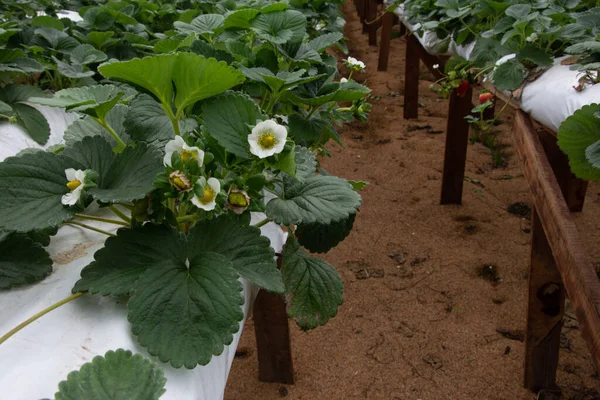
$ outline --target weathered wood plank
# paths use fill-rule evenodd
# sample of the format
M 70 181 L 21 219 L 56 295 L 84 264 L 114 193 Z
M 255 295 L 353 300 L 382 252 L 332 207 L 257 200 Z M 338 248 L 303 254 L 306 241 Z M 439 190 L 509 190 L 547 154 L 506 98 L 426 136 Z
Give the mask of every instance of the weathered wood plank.
M 555 177 L 542 145 L 535 131 L 530 116 L 520 110 L 516 114 L 513 136 L 515 144 L 524 166 L 524 172 L 533 194 L 534 205 L 552 252 L 564 286 L 575 311 L 584 338 L 590 349 L 596 368 L 600 369 L 600 284 L 587 251 L 580 238 L 576 225 Z
M 561 329 L 564 312 L 565 292 L 559 271 L 557 267 L 539 217 L 534 207 L 532 214 L 531 255 L 529 274 L 528 313 L 527 314 L 527 329 L 525 339 L 525 356 L 524 383 L 526 388 L 536 393 L 543 389 L 550 390 L 556 390 L 556 374 L 558 366 Z
M 378 66 L 378 71 L 387 71 L 389 62 L 389 58 L 391 43 L 392 29 L 394 21 L 394 13 L 387 12 L 383 17 L 382 24 L 382 31 L 381 35 L 379 55 Z
M 405 82 L 404 89 L 404 119 L 413 119 L 418 118 L 419 94 L 419 72 L 420 64 L 419 49 L 421 47 L 417 40 L 410 34 L 406 39 L 405 72 L 404 76 Z
M 257 354 L 259 365 L 259 380 L 265 382 L 274 382 L 288 384 L 294 384 L 293 364 L 287 312 L 285 303 L 282 296 L 261 290 L 254 303 L 253 317 L 257 348 Z M 278 266 L 281 267 L 281 257 L 278 257 Z
M 454 90 L 450 96 L 449 108 L 443 170 L 441 200 L 441 205 L 452 204 L 461 204 L 467 152 L 469 133 L 469 123 L 464 117 L 471 113 L 472 105 L 471 99 L 472 95 L 472 89 L 470 86 L 465 96 L 458 96 Z
M 380 25 L 380 20 L 378 20 L 378 0 L 366 0 L 368 4 L 367 9 L 367 29 L 369 37 L 369 46 L 377 46 L 377 31 Z

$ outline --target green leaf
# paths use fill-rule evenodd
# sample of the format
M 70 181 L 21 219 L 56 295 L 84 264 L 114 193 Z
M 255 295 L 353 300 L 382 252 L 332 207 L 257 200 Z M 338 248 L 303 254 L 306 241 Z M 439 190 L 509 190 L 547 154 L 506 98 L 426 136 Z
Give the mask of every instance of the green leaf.
M 339 42 L 343 38 L 343 34 L 340 32 L 336 32 L 332 33 L 328 33 L 317 37 L 311 40 L 308 44 L 309 47 L 318 53 L 320 53 L 326 49 L 334 45 Z
M 222 95 L 205 103 L 202 108 L 202 114 L 205 126 L 209 134 L 222 146 L 229 152 L 243 158 L 250 158 L 249 151 L 248 136 L 251 132 L 251 127 L 255 125 L 257 121 L 266 118 L 262 113 L 260 109 L 251 98 L 244 94 L 231 92 Z
M 311 150 L 300 146 L 296 146 L 295 149 L 296 173 L 295 176 L 298 181 L 302 182 L 314 175 L 317 167 L 317 161 L 315 156 Z
M 240 9 L 227 14 L 223 26 L 227 29 L 231 28 L 248 29 L 251 27 L 251 21 L 259 14 L 259 10 L 251 8 L 247 8 L 243 9 Z
M 128 319 L 132 325 L 132 330 L 141 345 L 148 348 L 150 354 L 156 356 L 163 362 L 169 362 L 175 368 L 185 367 L 192 370 L 197 364 L 204 365 L 208 364 L 213 355 L 222 354 L 225 345 L 229 345 L 233 340 L 233 334 L 239 330 L 239 323 L 243 318 L 242 306 L 244 299 L 241 294 L 242 286 L 231 263 L 225 256 L 214 253 L 200 253 L 190 260 L 162 260 L 145 271 L 136 283 L 133 294 L 128 304 Z
M 79 371 L 74 371 L 68 374 L 67 380 L 59 383 L 59 390 L 55 395 L 55 400 L 70 400 L 75 399 L 98 400 L 158 400 L 165 392 L 166 379 L 163 370 L 156 366 L 152 361 L 143 358 L 140 354 L 132 355 L 131 351 L 119 349 L 115 351 L 108 351 L 103 357 L 97 356 L 90 362 L 83 364 Z
M 175 29 L 182 34 L 188 35 L 191 33 L 196 33 L 200 35 L 207 34 L 214 34 L 219 28 L 223 26 L 225 19 L 224 15 L 216 14 L 202 14 L 192 20 L 190 24 L 185 23 L 177 20 L 174 24 Z
M 175 133 L 171 121 L 162 108 L 150 95 L 142 94 L 136 97 L 130 104 L 124 122 L 124 126 L 128 135 L 136 142 L 144 142 L 161 150 L 162 151 L 166 143 L 175 137 Z
M 38 144 L 42 145 L 46 144 L 50 136 L 50 127 L 44 115 L 36 109 L 26 104 L 18 102 L 11 105 L 17 117 L 17 123 L 25 129 L 28 133 Z
M 0 64 L 0 72 L 5 72 L 30 73 L 44 72 L 44 67 L 40 63 L 35 60 L 28 58 L 16 58 L 9 61 L 4 62 Z
M 137 229 L 122 229 L 117 232 L 117 237 L 108 239 L 104 249 L 99 250 L 94 256 L 96 261 L 84 268 L 81 275 L 82 279 L 78 281 L 73 291 L 87 291 L 100 294 L 117 296 L 130 294 L 139 276 L 156 263 L 171 260 L 183 260 L 195 258 L 198 253 L 216 253 L 227 258 L 240 276 L 267 290 L 280 293 L 284 290 L 281 275 L 276 266 L 274 259 L 274 253 L 269 244 L 269 240 L 261 236 L 258 228 L 244 226 L 234 217 L 223 216 L 216 219 L 197 223 L 186 238 L 170 228 L 162 225 L 147 224 Z
M 101 51 L 96 49 L 92 46 L 88 44 L 81 44 L 72 51 L 70 55 L 72 63 L 84 65 L 95 63 L 103 62 L 107 59 L 107 55 Z
M 325 176 L 315 175 L 302 182 L 289 178 L 284 180 L 285 197 L 272 199 L 266 206 L 266 214 L 278 224 L 288 225 L 318 223 L 329 224 L 334 221 L 346 218 L 360 207 L 361 199 L 346 180 L 332 176 Z
M 600 138 L 598 141 L 588 147 L 585 152 L 586 158 L 590 163 L 595 168 L 600 170 Z
M 105 247 L 95 254 L 95 261 L 82 270 L 82 278 L 72 291 L 84 290 L 105 295 L 132 295 L 128 305 L 128 317 L 139 343 L 164 362 L 169 362 L 175 367 L 193 368 L 198 364 L 206 365 L 213 355 L 221 354 L 225 345 L 230 344 L 243 316 L 241 307 L 244 301 L 239 276 L 247 277 L 250 281 L 281 293 L 285 289 L 267 238 L 261 237 L 259 229 L 242 225 L 242 221 L 236 217 L 224 216 L 214 220 L 198 222 L 187 236 L 168 226 L 147 224 L 136 229 L 120 229 L 115 237 L 107 239 Z
M 11 106 L 6 103 L 2 101 L 0 101 L 0 114 L 2 114 L 6 116 L 11 116 L 14 112 L 14 111 Z
M 515 90 L 521 86 L 526 76 L 526 72 L 523 66 L 519 61 L 512 59 L 502 64 L 495 69 L 493 76 L 493 82 L 498 89 L 503 90 Z
M 361 191 L 368 186 L 369 183 L 365 181 L 349 181 L 355 191 Z
M 348 218 L 333 222 L 330 224 L 318 224 L 320 223 L 298 225 L 295 233 L 300 244 L 313 253 L 325 253 L 335 247 L 349 235 L 352 230 L 356 214 L 351 214 Z
M 296 166 L 294 146 L 291 146 L 291 148 L 285 149 L 280 153 L 272 157 L 276 161 L 267 160 L 268 165 L 273 168 L 280 171 L 284 172 L 295 179 L 296 171 Z
M 56 226 L 72 217 L 76 211 L 73 207 L 66 207 L 61 204 L 61 196 L 68 192 L 65 169 L 72 167 L 61 158 L 52 153 L 38 152 L 34 154 L 25 154 L 19 157 L 10 157 L 0 163 L 0 228 L 22 232 Z
M 88 116 L 75 121 L 65 130 L 64 137 L 66 146 L 73 146 L 76 142 L 80 142 L 84 137 L 102 136 L 113 148 L 118 146 L 117 142 L 108 131 L 92 118 Z M 130 141 L 128 136 L 125 131 L 124 124 L 125 119 L 128 109 L 127 105 L 117 104 L 114 108 L 110 110 L 106 116 L 107 124 L 112 127 L 122 140 L 126 143 Z M 155 104 L 156 102 L 152 100 Z
M 173 95 L 173 82 L 176 89 L 175 106 L 180 114 L 187 107 L 199 101 L 221 93 L 243 82 L 244 78 L 241 73 L 223 62 L 207 58 L 191 53 L 180 53 L 155 56 L 121 62 L 106 63 L 99 66 L 99 72 L 105 77 L 114 78 L 135 84 L 151 92 L 160 100 L 164 107 L 171 107 Z
M 175 101 L 175 105 L 178 111 L 199 101 L 224 92 L 229 89 L 242 83 L 245 79 L 241 73 L 223 62 L 219 62 L 214 59 L 209 59 L 190 53 L 180 53 L 178 60 L 174 67 L 173 74 L 173 80 L 177 89 Z
M 293 43 L 298 43 L 302 41 L 306 32 L 306 17 L 301 12 L 294 10 L 284 10 L 286 11 L 273 12 L 259 15 L 252 23 L 252 29 L 256 32 L 258 37 L 262 39 L 276 44 Z
M 188 240 L 190 244 L 190 250 L 189 258 L 195 257 L 197 253 L 218 253 L 228 258 L 239 275 L 255 285 L 272 292 L 283 293 L 284 289 L 280 271 L 276 268 L 275 255 L 268 239 L 260 234 L 260 229 L 250 226 L 244 226 L 238 218 L 230 216 L 223 216 L 218 218 L 197 223 L 190 232 Z M 205 234 L 210 231 L 210 235 Z
M 533 44 L 528 44 L 519 51 L 516 56 L 519 61 L 528 60 L 539 66 L 547 67 L 553 65 L 553 57 L 544 50 Z
M 313 329 L 320 325 L 324 325 L 329 319 L 337 315 L 338 308 L 343 302 L 343 285 L 340 277 L 335 268 L 321 259 L 310 256 L 302 249 L 294 236 L 290 235 L 283 251 L 282 258 L 282 274 L 286 288 L 287 308 L 289 316 L 295 319 L 298 325 L 305 330 Z
M 531 5 L 525 4 L 516 4 L 509 7 L 505 10 L 505 14 L 508 16 L 516 18 L 518 20 L 522 19 L 528 15 L 531 11 L 532 8 Z
M 153 183 L 157 174 L 164 170 L 161 159 L 157 152 L 143 143 L 139 143 L 134 147 L 128 146 L 120 153 L 114 154 L 110 145 L 103 137 L 96 136 L 94 137 L 86 137 L 81 141 L 66 149 L 61 153 L 61 157 L 69 161 L 80 165 L 79 169 L 92 169 L 98 173 L 97 186 L 88 191 L 95 199 L 104 202 L 125 202 L 142 199 L 153 190 Z
M 600 112 L 600 104 L 591 104 L 583 107 L 565 120 L 560 126 L 558 134 L 558 144 L 562 151 L 568 156 L 571 169 L 576 176 L 581 179 L 593 181 L 600 181 L 600 169 L 594 167 L 586 157 L 586 153 L 590 147 L 595 145 L 600 139 L 600 119 L 593 114 Z M 596 146 L 589 151 L 590 157 Z
M 62 107 L 69 111 L 73 111 L 83 113 L 91 116 L 95 118 L 104 119 L 109 111 L 119 102 L 124 93 L 122 89 L 113 85 L 97 85 L 95 86 L 88 86 L 77 88 L 64 89 L 55 93 L 54 97 L 50 98 L 34 97 L 29 99 L 30 102 L 55 107 Z
M 64 30 L 64 24 L 58 19 L 50 16 L 42 15 L 36 17 L 31 20 L 31 26 L 37 28 L 44 27 L 53 28 L 60 31 Z
M 52 28 L 44 27 L 42 28 L 35 29 L 35 33 L 36 37 L 32 44 L 36 44 L 46 48 L 51 48 L 62 53 L 68 53 L 74 49 L 79 45 L 78 41 L 64 32 Z
M 14 286 L 33 283 L 41 280 L 51 274 L 52 270 L 52 261 L 47 253 L 40 244 L 36 243 L 25 234 L 7 234 L 0 231 L 0 290 L 8 289 Z
M 476 65 L 483 68 L 484 67 L 495 62 L 504 56 L 510 53 L 508 49 L 501 45 L 499 41 L 489 38 L 479 38 L 476 43 L 469 57 L 470 60 L 475 62 Z
M 143 88 L 149 91 L 159 99 L 161 103 L 171 106 L 173 94 L 172 74 L 173 68 L 178 58 L 177 55 L 167 54 L 143 58 L 143 59 L 136 58 L 128 61 L 116 62 L 110 62 L 102 64 L 98 67 L 98 71 L 106 78 L 113 78 L 134 84 Z
M 65 76 L 69 78 L 76 79 L 90 77 L 94 76 L 95 72 L 90 70 L 84 71 L 84 66 L 79 64 L 68 64 L 61 61 L 53 57 L 53 59 L 57 66 L 58 72 Z

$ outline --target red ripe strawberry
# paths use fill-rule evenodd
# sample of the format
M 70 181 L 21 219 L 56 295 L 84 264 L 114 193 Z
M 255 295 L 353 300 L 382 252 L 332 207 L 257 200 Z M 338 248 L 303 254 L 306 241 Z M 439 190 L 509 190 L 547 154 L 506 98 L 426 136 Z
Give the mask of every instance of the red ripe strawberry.
M 455 90 L 457 95 L 461 97 L 464 97 L 466 94 L 469 87 L 469 82 L 466 80 L 462 80 L 459 85 Z
M 490 92 L 484 92 L 479 95 L 479 98 L 480 104 L 483 104 L 487 102 L 488 101 L 493 101 L 494 97 L 494 95 Z

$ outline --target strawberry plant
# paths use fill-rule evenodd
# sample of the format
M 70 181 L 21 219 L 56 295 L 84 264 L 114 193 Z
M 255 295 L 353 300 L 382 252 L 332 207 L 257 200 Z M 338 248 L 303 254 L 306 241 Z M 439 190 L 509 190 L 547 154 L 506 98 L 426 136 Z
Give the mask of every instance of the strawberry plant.
M 24 57 L 5 61 L 17 66 L 3 75 L 4 86 L 0 115 L 29 128 L 29 133 L 43 143 L 49 138 L 45 131 L 24 121 L 36 106 L 55 107 L 81 116 L 64 132 L 64 143 L 47 151 L 32 149 L 0 161 L 0 249 L 0 290 L 39 282 L 52 273 L 52 263 L 45 248 L 59 229 L 71 224 L 105 234 L 108 239 L 74 284 L 72 294 L 50 310 L 84 295 L 127 297 L 130 329 L 148 353 L 177 368 L 205 365 L 230 344 L 244 316 L 241 278 L 268 291 L 281 294 L 287 300 L 289 316 L 304 330 L 316 328 L 335 316 L 342 301 L 342 280 L 333 266 L 308 252 L 326 253 L 349 235 L 361 204 L 360 189 L 365 185 L 330 175 L 319 166 L 318 155 L 326 154 L 329 141 L 343 143 L 337 129 L 346 121 L 367 117 L 369 89 L 348 77 L 341 83 L 335 59 L 325 51 L 332 46 L 343 47 L 341 21 L 326 29 L 316 29 L 319 23 L 340 19 L 339 7 L 321 2 L 202 2 L 189 7 L 184 3 L 155 5 L 135 2 L 94 4 L 78 9 L 83 21 L 71 22 L 49 16 L 34 26 L 35 19 L 19 22 L 2 51 L 26 56 L 36 64 L 35 71 L 17 70 Z M 290 235 L 283 251 L 281 269 L 277 268 L 274 251 L 258 228 L 270 223 L 286 227 Z M 90 219 L 114 226 L 118 231 L 89 227 Z M 264 220 L 251 224 L 250 213 L 262 213 Z M 110 218 L 94 214 L 98 208 L 115 215 Z M 1 344 L 18 330 L 0 338 Z

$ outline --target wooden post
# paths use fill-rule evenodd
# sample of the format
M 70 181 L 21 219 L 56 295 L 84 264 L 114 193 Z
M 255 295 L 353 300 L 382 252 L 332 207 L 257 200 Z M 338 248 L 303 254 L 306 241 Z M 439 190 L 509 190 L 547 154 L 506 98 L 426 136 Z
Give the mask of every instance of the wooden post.
M 411 119 L 418 118 L 419 96 L 419 71 L 420 63 L 419 50 L 420 44 L 414 36 L 409 34 L 406 38 L 405 76 L 404 89 L 404 119 Z
M 529 285 L 527 323 L 527 331 L 525 339 L 525 358 L 524 381 L 525 387 L 531 391 L 536 393 L 543 389 L 556 390 L 556 373 L 558 366 L 561 329 L 564 312 L 565 290 L 548 241 L 535 207 L 532 213 L 531 253 L 529 273 Z
M 553 171 L 562 171 L 569 166 L 557 164 L 559 148 L 547 146 L 551 141 L 544 136 L 545 147 L 536 133 L 530 117 L 519 109 L 516 115 L 513 133 L 514 142 L 524 166 L 523 170 L 531 189 L 533 196 L 535 211 L 533 224 L 531 272 L 526 342 L 525 377 L 525 387 L 535 391 L 555 388 L 556 367 L 558 363 L 558 353 L 564 296 L 562 292 L 563 284 L 571 301 L 584 338 L 590 350 L 596 368 L 600 368 L 600 284 L 590 258 L 581 240 L 570 209 L 582 206 L 582 200 L 569 195 L 568 191 L 574 188 L 581 195 L 581 186 L 576 183 L 559 185 Z M 564 198 L 576 199 L 568 205 Z M 549 160 L 554 160 L 554 165 L 550 164 Z
M 379 25 L 379 21 L 377 20 L 378 14 L 378 4 L 377 0 L 367 0 L 368 5 L 367 18 L 367 29 L 369 36 L 369 46 L 377 46 L 377 32 Z
M 383 17 L 381 38 L 380 47 L 378 67 L 378 71 L 387 71 L 389 62 L 389 56 L 391 44 L 392 29 L 394 20 L 394 14 L 390 12 L 386 12 L 386 13 Z
M 441 201 L 441 205 L 452 204 L 461 204 L 464 177 L 469 134 L 469 124 L 465 117 L 471 112 L 472 106 L 472 89 L 470 85 L 466 94 L 462 97 L 458 95 L 453 91 L 450 96 L 446 139 L 442 182 Z
M 290 337 L 286 305 L 281 295 L 270 293 L 262 289 L 255 300 L 253 317 L 257 347 L 257 353 L 259 365 L 259 380 L 265 382 L 273 382 L 287 384 L 294 384 L 294 379 Z M 281 255 L 276 262 L 281 268 Z

